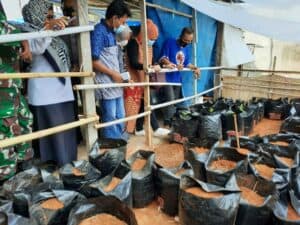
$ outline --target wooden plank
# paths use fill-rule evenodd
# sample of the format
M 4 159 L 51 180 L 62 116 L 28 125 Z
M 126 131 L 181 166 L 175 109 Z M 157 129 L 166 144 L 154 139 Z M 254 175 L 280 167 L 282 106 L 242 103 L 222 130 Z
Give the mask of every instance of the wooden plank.
M 194 32 L 193 49 L 193 63 L 196 67 L 197 65 L 197 52 L 198 34 L 197 17 L 197 12 L 194 8 L 193 10 L 192 23 L 192 27 Z M 196 95 L 198 91 L 197 89 L 198 87 L 198 79 L 194 79 L 193 81 L 194 85 L 193 84 L 194 91 L 194 95 Z M 195 97 L 194 102 L 195 105 L 197 103 L 197 99 Z
M 83 71 L 87 71 L 89 72 L 93 71 L 92 64 L 91 52 L 90 37 L 90 32 L 80 33 L 78 42 L 79 50 L 79 55 L 80 65 L 82 65 Z M 83 102 L 82 102 L 84 114 L 87 116 L 94 115 L 96 114 L 96 102 L 95 97 L 94 90 L 87 90 L 83 92 Z M 88 17 L 88 6 L 86 0 L 77 0 L 76 2 L 78 19 L 79 21 L 79 25 L 82 26 L 89 24 Z M 87 154 L 88 152 L 96 141 L 98 137 L 98 132 L 92 124 L 88 124 L 85 129 L 85 134 L 86 148 Z M 94 84 L 93 78 L 86 77 L 82 79 L 82 84 Z
M 23 78 L 21 79 L 30 78 L 40 78 L 59 77 L 93 77 L 96 75 L 92 72 L 63 72 L 59 73 L 0 73 L 0 79 L 10 79 Z
M 222 65 L 222 60 L 223 42 L 224 24 L 220 22 L 217 22 L 217 37 L 216 44 L 217 42 L 216 51 L 216 64 L 218 65 Z M 215 71 L 214 78 L 214 86 L 217 86 L 221 84 L 221 70 L 217 70 L 219 71 Z M 221 97 L 221 90 L 215 90 L 214 93 L 214 99 Z
M 143 47 L 143 59 L 144 59 L 143 63 L 143 67 L 146 74 L 145 78 L 145 82 L 149 84 L 149 78 L 148 67 L 150 60 L 148 56 L 148 37 L 146 23 L 147 19 L 146 12 L 146 4 L 145 0 L 141 0 L 141 21 L 142 27 Z M 145 117 L 145 123 L 144 127 L 146 135 L 146 144 L 150 147 L 152 147 L 152 137 L 151 120 L 151 116 L 150 114 Z M 150 86 L 146 86 L 144 89 L 144 110 L 145 112 L 150 111 Z

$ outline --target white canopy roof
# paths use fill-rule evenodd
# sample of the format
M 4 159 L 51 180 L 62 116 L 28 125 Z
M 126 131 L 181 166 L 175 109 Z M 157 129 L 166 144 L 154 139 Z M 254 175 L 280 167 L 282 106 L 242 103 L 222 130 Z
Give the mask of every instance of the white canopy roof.
M 276 39 L 285 41 L 300 42 L 300 0 L 243 0 L 244 3 L 228 3 L 212 0 L 183 0 L 181 1 L 190 6 L 198 11 L 227 24 L 252 32 L 256 33 Z

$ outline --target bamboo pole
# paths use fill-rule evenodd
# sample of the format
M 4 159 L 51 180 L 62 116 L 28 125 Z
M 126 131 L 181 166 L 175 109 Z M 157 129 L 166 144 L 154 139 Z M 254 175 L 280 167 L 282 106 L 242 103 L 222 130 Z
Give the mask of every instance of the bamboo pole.
M 146 5 L 149 7 L 155 8 L 163 11 L 172 13 L 178 15 L 189 18 L 191 18 L 194 16 L 181 12 L 171 9 L 170 9 L 166 7 L 161 6 L 156 4 L 148 3 L 147 1 Z
M 32 32 L 26 33 L 16 34 L 12 34 L 0 35 L 0 44 L 2 43 L 6 43 L 19 41 L 35 39 L 40 38 L 50 37 L 54 37 L 66 35 L 79 33 L 84 32 L 89 32 L 93 30 L 94 28 L 95 27 L 88 25 L 84 25 L 86 26 L 73 27 L 69 27 L 62 30 L 54 31 L 52 30 Z
M 237 143 L 238 151 L 240 149 L 240 145 L 239 136 L 238 128 L 237 117 L 235 113 L 234 116 L 234 120 L 235 132 Z
M 280 90 L 287 90 L 296 91 L 300 91 L 300 87 L 299 89 L 297 88 L 281 87 L 273 87 L 270 85 L 271 86 L 263 85 L 248 84 L 242 83 L 231 83 L 227 82 L 229 83 L 223 81 L 224 86 L 230 85 L 233 86 L 235 85 L 236 86 L 254 87 L 263 88 L 277 89 Z M 268 92 L 273 92 L 271 91 L 270 91 Z
M 30 142 L 30 141 L 48 136 L 58 133 L 75 128 L 84 125 L 89 124 L 95 122 L 99 120 L 98 116 L 94 116 L 86 118 L 73 122 L 61 125 L 51 128 L 42 130 L 28 134 L 6 139 L 0 141 L 0 149 L 26 142 Z
M 191 96 L 187 97 L 172 101 L 160 104 L 150 106 L 151 110 L 154 110 L 165 107 L 176 104 L 189 100 L 193 99 L 208 93 L 213 91 L 222 87 L 222 83 L 221 85 L 215 87 L 202 92 L 196 95 Z
M 198 34 L 197 16 L 197 12 L 194 8 L 193 10 L 192 19 L 192 27 L 194 32 L 193 45 L 193 63 L 196 67 L 197 65 L 197 52 Z M 193 79 L 194 86 L 193 84 L 194 91 L 194 95 L 196 95 L 198 92 L 198 79 Z M 197 99 L 195 97 L 194 102 L 195 105 L 197 103 Z
M 168 69 L 164 68 L 159 71 L 161 73 L 181 72 L 187 72 L 192 71 L 191 69 L 187 68 L 181 69 L 183 70 L 179 70 L 176 68 L 172 69 Z M 208 70 L 206 71 L 211 70 L 219 70 L 223 68 L 223 66 L 216 66 L 212 67 L 200 67 L 198 68 L 202 71 Z M 148 68 L 148 73 L 155 73 L 155 70 L 150 68 Z
M 280 70 L 272 70 L 256 69 L 246 69 L 244 68 L 239 71 L 243 72 L 259 72 L 274 73 L 285 73 L 300 74 L 300 71 L 296 71 Z M 238 71 L 240 70 L 236 68 L 222 68 L 222 70 L 233 71 Z
M 140 83 L 122 83 L 104 84 L 99 84 L 81 85 L 74 85 L 73 88 L 75 90 L 82 90 L 97 89 L 110 88 L 131 87 L 156 86 L 182 86 L 182 84 L 180 83 L 163 83 L 165 82 L 158 83 L 160 82 L 150 83 L 142 82 Z
M 61 72 L 57 73 L 53 72 L 54 73 L 0 73 L 0 79 L 15 79 L 20 78 L 24 79 L 27 78 L 43 78 L 60 77 L 94 77 L 95 75 L 95 73 L 91 72 Z
M 217 22 L 217 29 L 216 52 L 216 61 L 217 65 L 222 65 L 222 60 L 223 44 L 224 26 L 224 24 L 220 22 Z M 221 81 L 221 74 L 220 76 L 221 70 L 217 70 L 219 71 L 215 71 L 214 78 L 214 86 L 216 86 L 220 85 Z M 221 97 L 221 91 L 217 90 L 215 91 L 214 92 L 214 98 L 215 100 L 220 97 Z M 221 67 L 220 69 L 222 69 Z
M 141 12 L 141 20 L 142 28 L 141 33 L 142 31 L 143 55 L 143 68 L 145 72 L 145 82 L 148 83 L 150 82 L 148 67 L 149 66 L 151 61 L 150 60 L 148 54 L 148 40 L 147 27 L 147 23 L 146 0 L 141 0 L 141 6 L 140 4 Z M 150 114 L 145 117 L 145 123 L 144 128 L 146 135 L 146 144 L 150 147 L 152 146 L 152 142 L 151 121 L 151 116 Z M 151 107 L 150 102 L 150 86 L 146 86 L 144 89 L 144 112 L 151 111 L 150 108 Z
M 284 81 L 280 81 L 274 80 L 269 79 L 269 80 L 265 79 L 261 79 L 258 77 L 252 78 L 246 77 L 248 78 L 238 78 L 240 79 L 253 81 L 270 82 L 270 80 L 271 80 L 272 83 L 281 84 L 287 84 L 300 85 L 300 83 L 294 81 L 298 79 L 292 78 L 290 78 L 294 80 L 290 82 Z M 222 76 L 223 80 L 223 84 L 225 80 L 225 82 L 229 82 L 228 79 L 229 81 L 230 79 L 230 84 L 232 80 L 234 81 L 238 80 L 236 78 L 238 77 L 228 76 Z M 279 75 L 274 75 L 277 76 L 281 77 L 283 78 L 287 78 Z M 288 77 L 287 79 L 289 79 Z
M 144 117 L 151 114 L 151 112 L 149 111 L 147 112 L 145 112 L 135 115 L 124 118 L 109 122 L 98 124 L 97 123 L 94 127 L 97 129 L 100 129 L 106 127 L 107 127 L 118 124 L 130 121 L 131 120 L 133 120 Z

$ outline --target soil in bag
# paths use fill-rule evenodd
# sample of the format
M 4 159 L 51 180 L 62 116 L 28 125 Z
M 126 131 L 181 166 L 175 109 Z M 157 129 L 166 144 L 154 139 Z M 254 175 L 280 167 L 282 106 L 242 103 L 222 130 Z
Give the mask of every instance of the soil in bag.
M 155 155 L 155 162 L 161 166 L 165 168 L 172 168 L 180 166 L 184 161 L 184 149 L 182 144 L 172 143 L 174 144 L 163 144 L 159 145 L 154 149 Z
M 40 225 L 58 225 L 67 224 L 70 211 L 76 204 L 85 200 L 86 198 L 80 194 L 76 192 L 72 191 L 58 190 L 48 190 L 50 191 L 41 192 L 34 196 L 32 200 L 33 205 L 29 208 L 30 214 L 30 218 L 32 218 Z
M 112 196 L 103 196 L 101 197 L 93 198 L 80 203 L 75 206 L 70 213 L 69 218 L 67 225 L 138 225 L 134 214 L 132 210 L 122 202 L 118 199 Z
M 218 186 L 202 182 L 191 177 L 184 175 L 183 176 L 180 182 L 179 209 L 179 217 L 181 225 L 217 225 L 234 225 L 235 223 L 239 202 L 240 196 L 239 189 L 236 183 L 234 175 L 231 177 L 229 179 L 225 186 Z
M 184 154 L 185 160 L 187 160 L 192 166 L 194 171 L 194 175 L 196 179 L 198 179 L 202 181 L 206 181 L 206 176 L 205 163 L 207 160 L 210 150 L 207 148 L 202 147 L 198 147 L 196 144 L 190 143 L 186 143 L 184 146 Z
M 246 175 L 242 176 L 238 176 L 237 179 L 238 184 L 241 191 L 241 198 L 239 206 L 238 214 L 236 222 L 236 225 L 251 225 L 255 224 L 266 225 L 270 225 L 272 220 L 272 207 L 274 206 L 276 190 L 275 184 L 269 181 L 267 181 L 261 178 L 258 178 L 252 175 Z
M 88 198 L 92 198 L 102 196 L 114 196 L 125 203 L 129 206 L 132 206 L 132 173 L 128 164 L 124 160 L 112 173 L 101 179 L 95 182 L 86 185 L 81 188 L 80 192 Z
M 66 189 L 71 190 L 78 191 L 82 186 L 86 184 L 91 183 L 97 180 L 101 177 L 101 172 L 93 166 L 88 161 L 82 160 L 80 161 L 75 161 L 60 168 L 59 173 L 62 180 Z
M 219 147 L 211 150 L 205 165 L 207 178 L 207 182 L 220 186 L 224 186 L 229 178 L 233 174 L 247 174 L 247 156 L 241 154 L 237 152 L 234 148 Z
M 119 165 L 123 160 L 125 160 L 127 149 L 127 142 L 123 140 L 119 139 L 99 139 L 94 145 L 89 154 L 89 160 L 93 166 L 97 168 L 101 172 L 101 176 L 104 177 L 112 173 Z
M 269 181 L 271 181 L 275 171 L 276 167 L 276 163 L 272 155 L 261 154 L 259 155 L 250 155 L 248 156 L 249 164 L 250 171 L 256 176 L 262 177 L 263 178 Z
M 150 203 L 154 200 L 155 196 L 154 178 L 153 169 L 155 158 L 154 153 L 149 151 L 139 150 L 130 157 L 126 162 L 131 166 L 132 174 L 132 179 L 133 201 L 133 208 L 140 208 L 144 207 Z
M 158 200 L 160 208 L 163 212 L 171 216 L 176 216 L 178 213 L 178 199 L 180 184 L 180 180 L 181 176 L 186 175 L 194 176 L 194 173 L 192 167 L 188 162 L 183 162 L 179 167 L 173 168 L 164 168 L 159 165 L 156 165 L 155 176 L 155 185 L 158 197 Z

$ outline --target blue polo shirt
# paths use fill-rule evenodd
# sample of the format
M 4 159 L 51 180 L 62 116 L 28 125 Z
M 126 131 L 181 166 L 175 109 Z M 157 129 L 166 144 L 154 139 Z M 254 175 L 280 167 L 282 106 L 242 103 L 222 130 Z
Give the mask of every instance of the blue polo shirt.
M 166 57 L 171 62 L 177 65 L 179 64 L 183 64 L 184 66 L 185 67 L 191 63 L 191 58 L 190 49 L 188 46 L 184 47 L 181 47 L 177 41 L 178 40 L 171 38 L 173 39 L 167 39 L 164 44 L 163 47 L 162 51 L 161 58 Z M 166 73 L 166 80 L 167 82 L 176 83 L 180 83 L 181 81 L 181 76 L 180 72 L 173 72 L 171 73 Z

